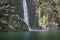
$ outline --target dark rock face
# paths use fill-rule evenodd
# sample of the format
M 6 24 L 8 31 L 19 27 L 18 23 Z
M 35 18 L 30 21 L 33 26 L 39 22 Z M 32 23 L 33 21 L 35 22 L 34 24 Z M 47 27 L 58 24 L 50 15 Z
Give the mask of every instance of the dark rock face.
M 29 15 L 29 21 L 31 22 L 29 22 L 31 27 L 34 28 L 38 27 L 38 18 L 36 16 L 36 6 L 34 1 L 32 0 L 27 0 L 27 5 L 28 9 L 27 7 Z

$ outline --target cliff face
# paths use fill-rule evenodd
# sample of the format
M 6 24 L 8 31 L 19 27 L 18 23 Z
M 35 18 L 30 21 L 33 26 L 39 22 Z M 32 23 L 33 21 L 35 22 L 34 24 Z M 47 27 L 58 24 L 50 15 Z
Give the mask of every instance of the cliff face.
M 34 1 L 32 0 L 26 0 L 27 2 L 27 8 L 28 6 L 27 10 L 28 8 L 29 19 L 30 23 L 29 21 L 31 27 L 33 28 L 37 28 L 39 26 L 38 23 L 38 19 L 36 15 L 36 6 Z
M 58 0 L 48 0 L 50 1 L 46 0 L 27 0 L 27 5 L 29 14 L 30 24 L 33 28 L 36 27 L 38 27 L 38 24 L 40 26 L 44 26 L 44 25 L 48 27 L 52 26 L 53 28 L 53 26 L 56 27 L 58 26 L 59 28 L 60 22 L 60 4 L 59 6 L 60 1 Z
M 28 14 L 29 14 L 29 23 L 31 28 L 39 28 L 40 26 L 44 26 L 44 27 L 47 26 L 48 27 L 52 26 L 52 27 L 54 26 L 54 27 L 59 27 L 60 28 L 60 0 L 49 0 L 49 1 L 48 0 L 26 0 L 27 3 Z M 0 0 L 0 24 L 2 25 L 0 26 L 0 31 L 28 31 L 28 27 L 25 22 L 23 21 L 23 14 L 25 13 L 23 12 L 23 4 L 22 3 L 23 0 Z M 45 25 L 45 26 L 44 25 Z

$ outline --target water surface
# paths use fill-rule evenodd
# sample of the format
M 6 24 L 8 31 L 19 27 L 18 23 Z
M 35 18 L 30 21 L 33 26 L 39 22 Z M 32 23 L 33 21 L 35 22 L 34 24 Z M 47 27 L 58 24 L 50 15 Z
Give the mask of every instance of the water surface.
M 3 40 L 60 40 L 60 32 L 58 31 L 42 31 L 38 32 L 37 31 L 33 32 L 1 32 L 0 35 L 0 39 Z

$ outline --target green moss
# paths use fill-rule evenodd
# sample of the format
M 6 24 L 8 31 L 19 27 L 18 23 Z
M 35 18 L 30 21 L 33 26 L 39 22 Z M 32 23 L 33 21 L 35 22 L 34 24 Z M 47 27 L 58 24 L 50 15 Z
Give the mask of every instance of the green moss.
M 1 29 L 0 29 L 1 32 L 3 30 L 3 31 L 28 31 L 28 27 L 24 21 L 23 19 L 23 8 L 22 8 L 22 0 L 18 0 L 18 1 L 14 0 L 15 3 L 14 4 L 11 3 L 11 4 L 9 4 L 6 2 L 6 3 L 3 3 L 3 5 L 1 4 L 2 6 L 0 6 L 0 7 L 4 7 L 0 9 L 0 14 L 1 14 L 1 26 L 0 26 Z M 9 7 L 8 5 L 10 5 Z M 12 5 L 14 5 L 12 6 Z M 9 2 L 9 1 L 8 1 Z M 7 5 L 6 4 L 7 4 Z M 11 4 L 12 4 L 12 5 Z M 8 6 L 8 7 L 7 6 Z M 7 7 L 7 8 L 6 7 Z M 13 8 L 14 7 L 14 8 Z M 8 14 L 8 15 L 7 15 Z

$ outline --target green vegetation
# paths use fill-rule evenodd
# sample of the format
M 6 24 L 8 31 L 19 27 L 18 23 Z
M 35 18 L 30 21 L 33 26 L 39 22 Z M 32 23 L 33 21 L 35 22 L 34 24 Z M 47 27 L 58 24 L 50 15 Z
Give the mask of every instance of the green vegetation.
M 12 1 L 13 0 L 1 0 L 0 3 L 0 31 L 28 31 L 28 28 L 26 24 L 23 20 L 23 15 L 22 17 L 23 13 L 22 2 L 22 0 L 17 0 L 19 1 L 14 0 L 14 4 Z M 20 7 L 19 8 L 19 6 L 20 6 Z

